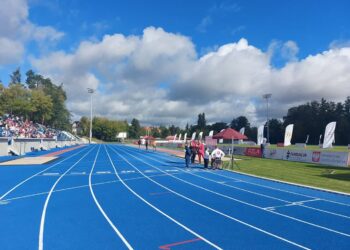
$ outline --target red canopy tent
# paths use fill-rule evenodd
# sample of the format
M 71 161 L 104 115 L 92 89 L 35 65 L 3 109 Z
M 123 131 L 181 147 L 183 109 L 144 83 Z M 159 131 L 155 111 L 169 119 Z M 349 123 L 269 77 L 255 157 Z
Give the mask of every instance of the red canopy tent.
M 230 140 L 228 139 L 243 140 L 248 139 L 247 136 L 246 136 L 231 128 L 228 128 L 218 133 L 213 136 L 214 139 L 219 139 Z

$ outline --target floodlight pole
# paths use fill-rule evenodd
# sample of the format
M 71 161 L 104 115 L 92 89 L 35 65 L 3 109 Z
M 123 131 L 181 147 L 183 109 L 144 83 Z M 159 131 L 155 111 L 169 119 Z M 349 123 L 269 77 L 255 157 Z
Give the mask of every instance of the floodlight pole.
M 94 89 L 90 88 L 87 88 L 88 92 L 90 95 L 90 124 L 89 139 L 89 144 L 91 144 L 92 138 L 92 96 L 94 92 Z
M 266 98 L 267 112 L 267 143 L 271 142 L 269 140 L 269 98 L 271 98 L 272 94 L 270 93 L 266 94 L 265 94 L 262 96 L 265 100 Z

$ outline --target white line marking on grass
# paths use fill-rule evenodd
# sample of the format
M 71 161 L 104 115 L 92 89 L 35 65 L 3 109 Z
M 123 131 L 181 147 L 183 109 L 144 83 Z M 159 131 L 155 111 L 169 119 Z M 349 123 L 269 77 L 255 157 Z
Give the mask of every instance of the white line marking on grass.
M 97 199 L 93 190 L 92 185 L 91 178 L 92 180 L 92 173 L 95 167 L 97 158 L 101 147 L 100 145 L 98 151 L 94 160 L 94 162 L 89 175 L 89 186 L 90 192 L 96 205 L 104 217 L 115 232 L 118 236 L 123 242 L 128 249 L 133 249 L 132 247 L 122 234 L 113 223 L 103 209 Z
M 85 149 L 82 150 L 66 158 L 61 161 L 60 161 L 49 167 L 41 171 L 40 171 L 33 175 L 20 182 L 4 194 L 0 197 L 0 201 L 2 200 L 9 194 L 22 185 L 31 179 L 52 168 L 55 166 L 56 166 L 78 154 L 85 150 Z M 88 148 L 87 146 L 86 149 Z
M 114 164 L 109 154 L 107 149 L 105 149 L 107 153 L 109 159 L 114 169 L 115 173 L 117 177 L 126 188 L 137 197 L 142 201 L 164 216 L 173 222 L 192 234 L 201 239 L 208 244 L 217 249 L 223 249 L 218 246 L 205 238 L 186 226 L 179 222 L 175 219 L 171 217 L 167 214 L 146 200 L 137 193 L 124 182 L 120 177 L 117 172 Z M 129 161 L 128 164 L 136 169 L 142 175 L 146 178 L 150 180 L 151 180 L 150 177 L 149 177 L 145 175 L 131 164 Z M 112 149 L 115 153 L 117 153 L 120 157 L 126 159 L 123 157 L 118 153 Z
M 159 183 L 151 178 L 146 178 L 148 179 L 152 182 L 161 187 L 173 193 L 178 196 L 191 202 L 197 205 L 209 210 L 213 212 L 229 219 L 235 221 L 248 227 L 256 230 L 267 235 L 285 242 L 303 249 L 310 249 L 306 247 L 294 242 L 269 232 L 245 222 L 233 217 L 219 211 L 203 204 L 194 200 L 175 191 Z M 113 149 L 112 150 L 131 166 L 137 170 L 137 171 L 143 175 L 144 175 L 141 171 L 136 168 L 136 167 L 120 154 Z M 161 172 L 165 172 L 153 166 L 128 153 L 127 154 L 152 167 L 161 171 Z M 176 177 L 168 173 L 168 175 L 173 177 L 176 178 Z
M 43 248 L 44 230 L 45 221 L 47 208 L 48 204 L 54 189 L 61 179 L 75 166 L 87 155 L 96 147 L 93 147 L 85 154 L 74 164 L 59 177 L 53 185 L 50 190 L 45 201 L 41 217 L 39 235 L 39 240 L 38 245 L 39 250 L 42 250 Z
M 296 221 L 312 226 L 341 235 L 348 237 L 350 237 L 350 235 L 333 229 L 322 226 L 309 222 L 290 216 L 277 212 L 269 210 L 266 210 L 263 208 L 247 202 L 240 200 L 224 194 L 216 192 L 198 185 L 192 183 L 172 175 L 168 173 L 168 175 L 180 181 L 188 184 L 198 188 L 217 195 L 228 199 L 233 200 L 246 205 L 257 208 L 261 210 L 267 211 L 274 214 Z M 167 173 L 148 163 L 137 157 L 136 157 L 131 154 L 124 151 L 125 152 L 129 155 L 150 166 L 162 172 Z

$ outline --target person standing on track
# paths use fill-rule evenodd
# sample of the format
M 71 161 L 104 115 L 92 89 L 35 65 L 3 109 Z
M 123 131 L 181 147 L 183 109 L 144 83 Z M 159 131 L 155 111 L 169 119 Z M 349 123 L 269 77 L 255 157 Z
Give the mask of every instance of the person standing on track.
M 190 145 L 191 155 L 191 163 L 194 164 L 195 162 L 195 160 L 197 152 L 197 146 L 195 142 L 196 141 L 191 141 L 191 147 Z
M 145 144 L 146 150 L 148 150 L 148 139 L 146 139 Z
M 204 169 L 208 169 L 209 160 L 210 156 L 210 153 L 208 148 L 205 148 L 204 157 L 203 155 L 204 161 Z
M 139 138 L 138 143 L 139 149 L 141 145 L 141 138 L 140 140 Z
M 216 146 L 212 153 L 211 152 L 211 156 L 214 160 L 214 164 L 213 169 L 219 168 L 219 170 L 222 166 L 222 159 L 225 155 L 225 153 L 220 149 Z
M 185 145 L 185 151 L 184 149 L 185 155 L 185 162 L 186 168 L 189 168 L 190 167 L 191 155 L 191 151 L 187 143 Z
M 198 142 L 197 146 L 198 150 L 198 156 L 199 164 L 201 164 L 201 160 L 202 156 L 204 159 L 204 150 L 205 152 L 204 143 L 199 141 Z

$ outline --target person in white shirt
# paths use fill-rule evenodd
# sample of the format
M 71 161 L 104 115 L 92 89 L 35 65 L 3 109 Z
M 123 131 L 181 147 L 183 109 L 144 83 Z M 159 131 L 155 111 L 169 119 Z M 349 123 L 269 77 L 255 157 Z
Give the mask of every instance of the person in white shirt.
M 220 149 L 216 146 L 212 153 L 211 152 L 211 156 L 214 161 L 213 169 L 216 169 L 216 167 L 221 168 L 221 160 L 225 155 L 225 153 Z
M 205 148 L 204 157 L 203 156 L 204 160 L 204 169 L 208 169 L 208 165 L 210 157 L 210 153 L 208 148 Z

